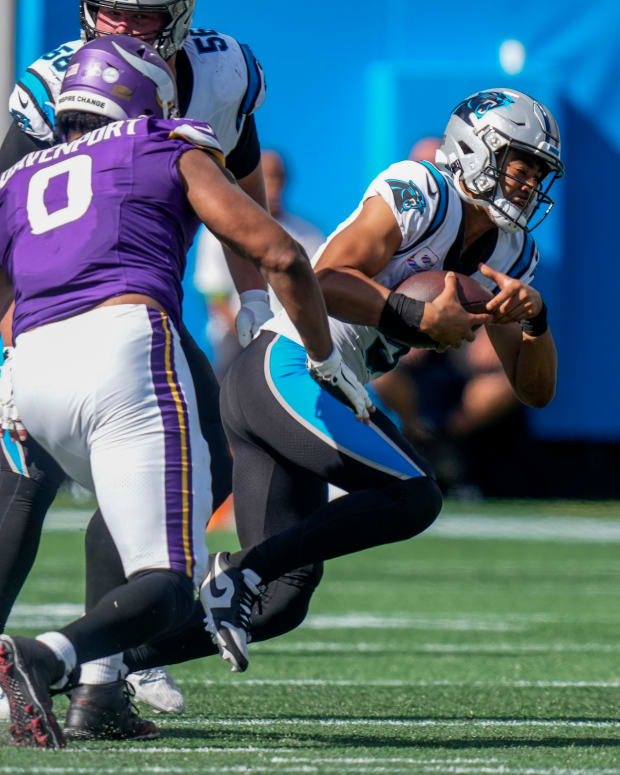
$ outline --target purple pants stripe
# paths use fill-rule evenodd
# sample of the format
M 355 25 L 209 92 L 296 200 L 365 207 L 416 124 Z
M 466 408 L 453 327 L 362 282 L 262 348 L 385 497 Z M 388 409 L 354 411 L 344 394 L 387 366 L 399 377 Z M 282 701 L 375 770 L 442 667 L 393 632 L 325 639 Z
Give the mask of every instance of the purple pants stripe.
M 163 423 L 165 438 L 165 479 L 168 550 L 171 567 L 184 573 L 192 579 L 194 563 L 192 528 L 193 493 L 190 438 L 187 405 L 177 377 L 174 360 L 173 338 L 168 316 L 150 307 L 148 311 L 153 331 L 151 351 L 151 372 Z

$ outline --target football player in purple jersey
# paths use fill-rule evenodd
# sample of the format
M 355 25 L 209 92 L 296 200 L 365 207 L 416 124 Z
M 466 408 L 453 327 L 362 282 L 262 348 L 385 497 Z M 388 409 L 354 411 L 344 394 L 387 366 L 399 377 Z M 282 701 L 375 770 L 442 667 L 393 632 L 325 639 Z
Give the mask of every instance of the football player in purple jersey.
M 33 63 L 18 81 L 8 104 L 14 120 L 0 149 L 0 170 L 5 170 L 29 152 L 48 147 L 53 141 L 55 103 L 73 55 L 88 40 L 107 34 L 125 34 L 150 41 L 176 75 L 180 114 L 212 124 L 227 159 L 227 168 L 234 174 L 243 190 L 265 208 L 266 200 L 254 113 L 264 100 L 265 82 L 262 70 L 248 47 L 227 35 L 204 29 L 190 29 L 195 0 L 79 0 L 83 40 L 66 41 Z M 39 542 L 42 521 L 65 474 L 35 441 L 20 442 L 6 437 L 0 441 L 0 632 L 4 627 L 9 613 L 34 560 Z M 230 495 L 232 462 L 219 415 L 218 403 L 219 387 L 206 357 L 181 323 L 179 333 L 197 392 L 201 429 L 211 452 L 211 483 L 214 509 Z M 123 578 L 121 562 L 99 511 L 89 524 L 86 536 L 87 610 Z M 240 340 L 246 343 L 271 314 L 263 278 L 255 268 L 226 248 L 228 261 L 242 304 L 236 323 Z M 152 671 L 131 678 L 139 696 L 159 709 L 180 712 L 183 708 L 183 697 L 164 671 L 156 673 L 164 679 L 156 682 Z M 11 317 L 7 315 L 0 327 L 5 347 L 11 344 Z M 13 420 L 8 409 L 1 418 L 4 427 L 11 428 Z M 10 378 L 10 365 L 3 372 Z M 4 707 L 0 697 L 0 718 Z
M 0 175 L 0 261 L 3 268 L 0 311 L 6 310 L 14 294 L 13 334 L 16 342 L 12 363 L 15 403 L 25 428 L 71 477 L 96 493 L 122 563 L 124 583 L 106 593 L 84 616 L 57 631 L 44 633 L 33 639 L 0 635 L 0 681 L 10 703 L 13 742 L 32 747 L 62 747 L 65 738 L 54 716 L 49 687 L 65 680 L 77 666 L 89 663 L 100 703 L 93 714 L 88 684 L 75 689 L 65 729 L 68 738 L 83 739 L 104 728 L 108 737 L 156 737 L 156 726 L 142 721 L 137 736 L 119 676 L 123 650 L 143 643 L 183 623 L 191 613 L 194 589 L 206 575 L 205 527 L 212 510 L 208 446 L 201 434 L 195 390 L 179 336 L 185 256 L 201 220 L 240 254 L 260 268 L 294 322 L 307 351 L 310 372 L 367 422 L 371 403 L 364 389 L 343 363 L 332 342 L 321 290 L 303 249 L 223 171 L 221 146 L 207 124 L 175 119 L 177 100 L 172 72 L 149 44 L 133 37 L 113 36 L 95 40 L 74 55 L 58 100 L 59 128 L 65 143 L 34 151 Z

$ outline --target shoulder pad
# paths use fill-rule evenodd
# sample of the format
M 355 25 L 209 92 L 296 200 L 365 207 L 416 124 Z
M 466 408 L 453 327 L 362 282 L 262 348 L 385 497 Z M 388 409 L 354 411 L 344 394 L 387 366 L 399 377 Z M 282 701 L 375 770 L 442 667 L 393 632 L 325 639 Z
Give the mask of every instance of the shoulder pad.
M 50 142 L 53 138 L 53 130 L 55 122 L 55 107 L 65 72 L 74 53 L 84 44 L 78 40 L 65 43 L 36 60 L 26 71 L 16 84 L 9 98 L 9 110 L 14 120 L 23 131 L 41 141 Z
M 245 44 L 239 44 L 244 57 L 247 69 L 248 77 L 248 84 L 245 96 L 240 108 L 240 112 L 244 115 L 250 115 L 263 104 L 265 98 L 266 84 L 264 73 L 260 64 L 253 54 L 249 46 Z
M 239 117 L 249 115 L 261 106 L 265 98 L 266 84 L 263 69 L 247 44 L 241 44 L 233 37 L 216 31 L 198 28 L 190 30 L 188 38 L 184 45 L 191 59 L 196 58 L 207 65 L 212 64 L 215 57 L 217 57 L 217 70 L 220 80 L 226 79 L 227 65 L 235 72 L 235 80 L 243 73 L 246 85 L 244 94 L 239 107 Z
M 221 164 L 225 165 L 225 157 L 219 142 L 213 130 L 209 124 L 185 119 L 181 119 L 177 125 L 173 127 L 169 135 L 170 138 L 176 138 L 184 140 L 199 149 L 207 151 L 213 155 Z
M 439 172 L 430 165 L 412 161 L 403 161 L 391 165 L 376 178 L 377 183 L 389 186 L 393 200 L 393 206 L 395 210 L 401 213 L 411 210 L 416 210 L 422 213 L 428 208 L 434 209 L 437 203 L 437 198 L 441 199 L 445 192 L 446 184 Z

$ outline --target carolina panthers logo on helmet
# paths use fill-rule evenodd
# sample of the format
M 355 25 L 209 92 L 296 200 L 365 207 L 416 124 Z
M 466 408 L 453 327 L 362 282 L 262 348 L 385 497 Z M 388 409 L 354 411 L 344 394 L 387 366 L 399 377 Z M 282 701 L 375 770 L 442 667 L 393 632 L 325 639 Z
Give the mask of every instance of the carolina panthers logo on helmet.
M 29 118 L 24 114 L 18 110 L 12 109 L 10 112 L 13 119 L 17 124 L 22 131 L 25 131 L 31 128 L 31 122 Z
M 391 188 L 396 206 L 400 213 L 414 209 L 422 212 L 426 206 L 426 200 L 420 188 L 415 184 L 411 180 L 407 182 L 396 179 L 385 179 Z
M 458 104 L 452 113 L 463 119 L 464 121 L 473 126 L 471 118 L 472 113 L 478 118 L 482 118 L 486 113 L 492 110 L 509 105 L 514 103 L 514 99 L 502 92 L 480 92 L 465 100 Z

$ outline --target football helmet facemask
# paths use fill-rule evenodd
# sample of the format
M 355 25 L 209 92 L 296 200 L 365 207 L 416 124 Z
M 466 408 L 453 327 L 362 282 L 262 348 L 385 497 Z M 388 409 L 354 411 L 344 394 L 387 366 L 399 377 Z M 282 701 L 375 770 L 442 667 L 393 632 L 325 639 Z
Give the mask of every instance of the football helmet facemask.
M 552 184 L 565 173 L 561 158 L 560 135 L 557 122 L 545 106 L 522 92 L 501 88 L 478 92 L 459 103 L 453 111 L 436 157 L 436 165 L 452 176 L 457 191 L 466 201 L 484 205 L 497 226 L 506 232 L 530 231 L 540 224 L 553 207 L 553 201 L 548 194 Z M 507 154 L 511 149 L 531 157 L 543 167 L 543 177 L 537 186 L 530 186 L 529 198 L 521 207 L 505 198 L 501 183 L 506 177 Z M 472 196 L 468 196 L 461 188 L 460 181 Z
M 169 21 L 157 34 L 153 41 L 149 41 L 162 57 L 167 60 L 181 49 L 190 29 L 195 4 L 195 0 L 81 0 L 80 13 L 80 21 L 85 39 L 89 41 L 100 35 L 110 33 L 100 33 L 95 29 L 98 10 L 105 9 L 138 13 L 164 13 L 169 17 Z

